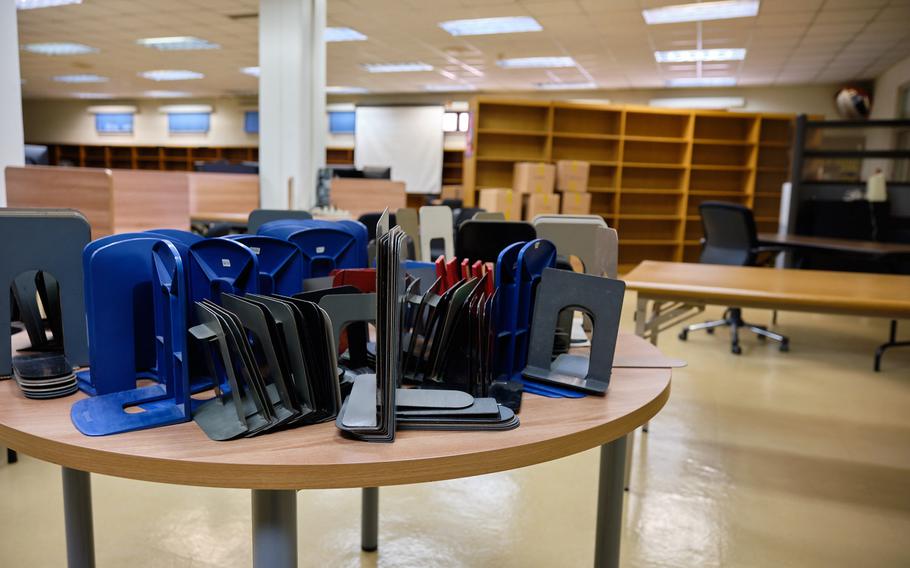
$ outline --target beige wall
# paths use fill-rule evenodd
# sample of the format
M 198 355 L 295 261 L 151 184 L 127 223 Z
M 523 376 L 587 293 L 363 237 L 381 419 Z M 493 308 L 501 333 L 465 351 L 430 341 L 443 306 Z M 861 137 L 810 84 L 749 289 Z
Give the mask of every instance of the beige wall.
M 244 111 L 256 108 L 255 100 L 227 98 L 214 99 L 96 100 L 23 100 L 23 116 L 26 141 L 37 143 L 103 144 L 108 145 L 198 146 L 254 146 L 258 144 L 258 136 L 244 133 Z M 207 104 L 213 107 L 210 124 L 210 131 L 206 134 L 168 134 L 167 115 L 159 111 L 159 107 L 171 104 Z M 100 134 L 95 131 L 94 116 L 87 111 L 91 105 L 125 104 L 138 106 L 138 111 L 134 119 L 134 132 L 130 134 Z
M 258 144 L 258 136 L 243 132 L 243 112 L 256 107 L 255 99 L 217 98 L 213 99 L 176 100 L 171 99 L 99 101 L 67 100 L 26 100 L 23 105 L 25 138 L 28 142 L 47 143 L 197 146 L 249 146 Z M 570 94 L 543 92 L 508 93 L 501 96 L 514 98 L 608 100 L 613 103 L 639 104 L 646 105 L 652 98 L 679 97 L 737 96 L 745 98 L 746 106 L 741 111 L 821 114 L 830 118 L 837 117 L 832 100 L 837 87 L 833 85 L 796 86 L 716 89 L 673 89 L 602 91 L 587 91 Z M 170 135 L 167 130 L 167 116 L 158 110 L 161 105 L 187 103 L 211 104 L 214 108 L 210 132 L 204 135 Z M 93 116 L 86 109 L 97 104 L 132 104 L 138 106 L 133 135 L 99 134 L 95 131 Z M 368 95 L 352 97 L 330 97 L 331 102 L 380 103 L 442 103 L 469 99 L 471 94 L 418 94 Z M 331 147 L 353 147 L 353 135 L 328 135 L 327 145 Z M 450 135 L 446 138 L 446 148 L 464 148 L 464 136 Z

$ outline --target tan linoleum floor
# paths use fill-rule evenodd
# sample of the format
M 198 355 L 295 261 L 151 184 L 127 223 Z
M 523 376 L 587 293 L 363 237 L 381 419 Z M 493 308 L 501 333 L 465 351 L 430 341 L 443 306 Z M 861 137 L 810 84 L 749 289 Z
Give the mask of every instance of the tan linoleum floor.
M 627 497 L 621 564 L 628 567 L 860 567 L 910 567 L 910 348 L 888 353 L 882 373 L 872 373 L 872 349 L 886 338 L 887 321 L 873 319 L 781 313 L 779 329 L 791 337 L 791 353 L 783 353 L 746 335 L 742 357 L 729 354 L 726 331 L 692 334 L 685 344 L 668 332 L 660 338 L 664 353 L 689 360 L 688 368 L 675 371 L 670 402 L 652 423 L 651 434 L 636 437 L 632 488 Z M 359 551 L 359 490 L 304 491 L 298 494 L 300 566 L 336 566 L 555 567 L 592 565 L 597 463 L 596 450 L 554 462 L 500 474 L 381 490 L 380 552 L 371 555 Z M 229 567 L 250 565 L 250 507 L 248 491 L 181 487 L 93 475 L 96 548 L 99 567 Z M 23 456 L 17 465 L 0 468 L 0 567 L 56 567 L 65 565 L 60 474 L 58 467 Z M 771 313 L 757 310 L 746 314 L 752 321 L 768 323 Z M 622 328 L 631 332 L 632 302 L 627 301 Z M 719 309 L 709 309 L 705 319 L 721 314 Z

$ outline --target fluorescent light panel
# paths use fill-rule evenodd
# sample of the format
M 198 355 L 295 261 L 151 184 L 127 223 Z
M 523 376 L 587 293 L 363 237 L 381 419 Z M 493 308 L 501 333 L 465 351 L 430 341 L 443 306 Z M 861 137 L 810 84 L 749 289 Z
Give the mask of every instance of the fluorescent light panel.
M 651 25 L 684 22 L 716 20 L 757 16 L 760 4 L 759 0 L 724 0 L 720 1 L 684 4 L 643 10 L 642 14 L 646 23 Z
M 364 68 L 369 72 L 374 73 L 416 72 L 433 70 L 433 66 L 422 62 L 405 62 L 401 63 L 388 63 L 364 64 Z
M 248 75 L 256 77 L 260 76 L 260 66 L 251 66 L 247 67 L 241 68 L 241 72 Z
M 349 27 L 327 27 L 325 29 L 324 38 L 326 42 L 337 42 L 360 41 L 364 41 L 368 39 L 367 36 Z
M 200 79 L 204 77 L 202 73 L 186 70 L 153 70 L 138 73 L 138 76 L 155 81 L 167 81 L 190 80 Z
M 467 36 L 535 32 L 542 31 L 543 27 L 534 18 L 525 16 L 517 17 L 501 17 L 455 20 L 442 22 L 438 25 L 452 36 Z
M 198 104 L 177 104 L 175 105 L 164 105 L 159 108 L 159 112 L 170 114 L 184 114 L 207 113 L 212 113 L 214 108 L 210 105 Z
M 711 61 L 732 61 L 745 59 L 746 53 L 746 49 L 742 48 L 720 48 L 718 49 L 676 50 L 670 51 L 657 51 L 654 53 L 656 61 L 662 63 L 675 63 L 688 62 Z
M 81 55 L 99 52 L 97 48 L 91 47 L 83 44 L 67 42 L 48 42 L 46 43 L 38 43 L 26 44 L 22 49 L 27 52 L 37 54 L 54 56 L 67 55 Z
M 425 91 L 440 92 L 460 92 L 473 91 L 477 90 L 476 86 L 469 84 L 429 84 L 424 86 Z
M 70 75 L 62 75 L 54 76 L 53 80 L 57 82 L 68 83 L 100 83 L 107 82 L 109 78 L 93 74 L 72 74 Z
M 81 4 L 83 0 L 16 0 L 16 8 L 19 10 L 28 10 L 76 4 Z
M 114 95 L 107 93 L 80 92 L 79 92 L 71 93 L 70 96 L 79 99 L 110 99 L 114 98 Z
M 137 44 L 162 51 L 202 50 L 220 49 L 220 45 L 203 39 L 191 36 L 174 36 L 168 37 L 143 38 L 136 41 Z
M 745 99 L 741 97 L 681 97 L 677 98 L 665 98 L 651 99 L 648 104 L 655 107 L 666 108 L 701 109 L 719 109 L 740 108 L 745 106 Z
M 363 87 L 339 86 L 327 86 L 325 90 L 329 94 L 360 94 L 367 93 L 370 91 Z
M 733 77 L 693 77 L 691 78 L 680 78 L 670 79 L 665 83 L 669 87 L 717 87 L 734 86 L 737 80 Z
M 187 98 L 192 96 L 192 93 L 184 91 L 153 90 L 151 90 L 142 92 L 144 97 L 153 98 Z
M 98 105 L 96 106 L 90 106 L 86 109 L 88 113 L 95 114 L 135 114 L 137 111 L 137 107 L 133 105 Z
M 534 83 L 536 87 L 543 90 L 581 90 L 596 89 L 597 85 L 592 82 L 543 82 L 539 83 Z
M 556 56 L 554 57 L 531 57 L 502 59 L 497 61 L 497 65 L 502 68 L 507 69 L 538 68 L 564 68 L 577 66 L 573 58 L 566 56 Z

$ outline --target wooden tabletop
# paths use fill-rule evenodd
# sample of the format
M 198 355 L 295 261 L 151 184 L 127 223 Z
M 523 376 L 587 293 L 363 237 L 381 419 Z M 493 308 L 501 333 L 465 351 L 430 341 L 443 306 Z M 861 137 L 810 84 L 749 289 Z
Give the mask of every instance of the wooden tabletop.
M 650 298 L 681 301 L 691 301 L 740 307 L 753 307 L 771 309 L 878 316 L 897 319 L 910 317 L 910 276 L 879 274 L 730 266 L 703 264 L 644 261 L 625 276 L 627 288 Z
M 215 487 L 278 489 L 336 488 L 392 485 L 450 479 L 512 469 L 561 458 L 615 440 L 651 419 L 667 402 L 670 388 L 671 369 L 615 368 L 606 397 L 589 396 L 582 399 L 550 399 L 532 395 L 524 395 L 518 429 L 504 432 L 453 432 L 399 431 L 393 444 L 367 443 L 344 438 L 332 422 L 226 442 L 211 442 L 194 422 L 104 437 L 87 437 L 78 432 L 70 421 L 70 407 L 84 394 L 44 401 L 26 399 L 12 380 L 0 381 L 0 443 L 33 457 L 79 470 L 148 481 Z M 663 358 L 655 348 L 636 336 L 621 334 L 616 354 L 631 358 Z
M 910 244 L 834 238 L 818 237 L 772 233 L 760 233 L 758 237 L 761 244 L 766 245 L 775 245 L 796 248 L 821 250 L 851 253 L 877 255 L 902 254 L 910 254 Z
M 190 220 L 194 222 L 226 222 L 231 223 L 246 224 L 248 220 L 248 213 L 216 212 L 206 212 L 204 213 L 194 213 L 190 215 Z

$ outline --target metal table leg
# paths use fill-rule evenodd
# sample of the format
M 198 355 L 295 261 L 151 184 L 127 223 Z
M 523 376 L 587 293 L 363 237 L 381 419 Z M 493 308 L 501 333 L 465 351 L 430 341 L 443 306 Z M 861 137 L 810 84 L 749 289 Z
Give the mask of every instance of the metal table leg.
M 254 568 L 295 568 L 297 564 L 297 530 L 296 507 L 296 490 L 254 490 L 252 492 L 252 502 L 253 564 Z
M 67 564 L 69 568 L 91 568 L 95 567 L 90 473 L 63 467 L 62 472 L 64 511 L 67 557 Z
M 627 442 L 624 436 L 601 447 L 596 530 L 595 554 L 594 563 L 595 568 L 618 568 L 619 564 L 621 534 L 622 530 L 624 493 L 623 488 Z
M 379 487 L 362 488 L 362 522 L 361 547 L 363 551 L 370 552 L 376 551 L 378 547 L 379 494 Z

